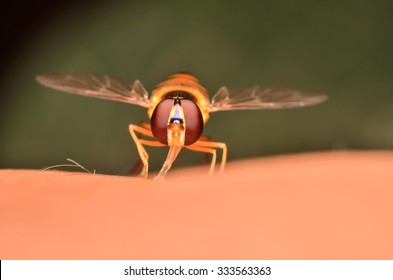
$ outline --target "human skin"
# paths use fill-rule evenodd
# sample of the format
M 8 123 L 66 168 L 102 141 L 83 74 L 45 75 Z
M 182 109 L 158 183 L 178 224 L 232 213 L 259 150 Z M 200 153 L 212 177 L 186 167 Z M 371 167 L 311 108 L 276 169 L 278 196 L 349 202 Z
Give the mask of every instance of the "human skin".
M 347 152 L 326 152 L 279 156 L 230 162 L 223 176 L 207 177 L 207 166 L 171 170 L 163 181 L 106 175 L 52 171 L 22 170 L 0 170 L 0 259 L 393 259 L 393 253 L 393 151 Z

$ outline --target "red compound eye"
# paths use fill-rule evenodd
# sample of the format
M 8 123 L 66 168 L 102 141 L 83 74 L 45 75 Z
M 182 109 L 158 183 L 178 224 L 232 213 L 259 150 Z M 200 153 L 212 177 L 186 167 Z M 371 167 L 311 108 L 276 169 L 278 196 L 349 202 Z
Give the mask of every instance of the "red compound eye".
M 190 145 L 197 141 L 200 137 L 202 133 L 203 129 L 203 120 L 202 115 L 197 105 L 193 101 L 186 99 L 173 99 L 171 98 L 162 100 L 156 107 L 152 115 L 151 120 L 151 129 L 154 136 L 158 141 L 164 144 L 168 144 L 167 135 L 167 129 L 168 121 L 172 108 L 176 102 L 181 105 L 185 119 L 186 120 L 182 120 L 185 125 L 186 130 L 185 133 L 185 145 Z

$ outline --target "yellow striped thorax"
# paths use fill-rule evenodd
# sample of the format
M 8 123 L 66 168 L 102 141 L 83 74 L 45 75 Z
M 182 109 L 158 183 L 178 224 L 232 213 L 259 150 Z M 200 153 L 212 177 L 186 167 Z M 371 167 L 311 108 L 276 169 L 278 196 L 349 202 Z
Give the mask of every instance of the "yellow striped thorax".
M 209 117 L 209 113 L 207 107 L 210 101 L 208 96 L 207 91 L 193 75 L 189 74 L 182 73 L 178 73 L 171 76 L 166 80 L 157 85 L 155 89 L 152 91 L 150 99 L 151 105 L 148 111 L 148 115 L 150 119 L 156 107 L 163 99 L 170 98 L 186 98 L 191 100 L 197 105 L 201 112 L 203 118 L 203 122 L 206 123 Z

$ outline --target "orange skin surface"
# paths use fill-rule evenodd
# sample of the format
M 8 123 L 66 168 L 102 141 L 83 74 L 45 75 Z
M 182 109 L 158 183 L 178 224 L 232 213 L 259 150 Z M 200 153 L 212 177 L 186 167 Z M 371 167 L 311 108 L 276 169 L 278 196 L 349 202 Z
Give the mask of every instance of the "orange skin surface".
M 70 172 L 26 170 L 0 170 L 0 259 L 393 259 L 393 253 L 393 152 L 382 151 L 354 152 L 326 152 L 279 156 L 230 162 L 223 176 L 207 177 L 207 165 L 184 169 L 173 169 L 163 181 L 146 180 L 135 178 Z

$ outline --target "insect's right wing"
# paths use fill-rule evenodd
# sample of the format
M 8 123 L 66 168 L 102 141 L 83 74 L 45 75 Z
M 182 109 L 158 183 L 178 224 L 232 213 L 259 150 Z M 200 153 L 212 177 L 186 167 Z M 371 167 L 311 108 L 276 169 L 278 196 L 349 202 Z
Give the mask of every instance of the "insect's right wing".
M 213 96 L 211 102 L 208 107 L 209 112 L 213 112 L 225 110 L 256 109 L 271 109 L 290 108 L 307 106 L 319 104 L 327 99 L 327 95 L 313 93 L 309 93 L 298 90 L 276 87 L 271 87 L 253 86 L 255 87 L 246 88 L 228 89 L 225 87 L 220 88 L 218 92 Z
M 150 104 L 147 92 L 139 81 L 137 79 L 134 83 L 124 81 L 107 76 L 68 74 L 50 74 L 46 75 L 41 75 L 36 77 L 36 80 L 44 86 L 65 92 L 98 98 L 123 102 L 134 104 L 148 108 Z

